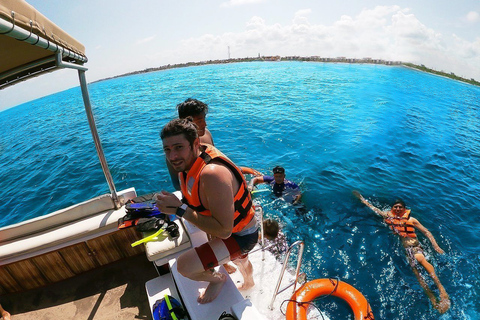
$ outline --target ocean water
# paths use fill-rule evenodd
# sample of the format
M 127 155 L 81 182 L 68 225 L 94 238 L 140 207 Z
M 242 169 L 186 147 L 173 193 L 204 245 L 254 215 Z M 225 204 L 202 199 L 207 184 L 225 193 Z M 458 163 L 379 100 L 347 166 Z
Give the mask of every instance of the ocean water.
M 175 105 L 189 97 L 205 101 L 210 107 L 207 122 L 217 147 L 239 165 L 252 167 L 267 174 L 276 165 L 285 166 L 287 178 L 301 184 L 307 217 L 297 215 L 295 209 L 263 192 L 255 196 L 264 206 L 266 216 L 278 219 L 289 242 L 304 240 L 306 245 L 303 268 L 309 278 L 338 277 L 359 289 L 368 298 L 377 319 L 480 319 L 480 88 L 398 66 L 286 62 L 276 63 L 255 62 L 193 67 L 129 76 L 91 84 L 89 88 L 98 129 L 117 190 L 135 186 L 138 194 L 172 189 L 166 168 L 159 133 L 164 124 L 176 115 Z M 49 213 L 108 191 L 88 127 L 79 88 L 74 88 L 0 112 L 0 182 L 2 227 Z M 451 310 L 440 316 L 431 306 L 411 270 L 399 241 L 378 217 L 361 204 L 351 193 L 356 189 L 376 205 L 386 208 L 397 197 L 404 199 L 415 217 L 430 230 L 445 254 L 436 253 L 427 239 L 420 234 L 420 241 L 452 301 Z M 352 319 L 347 304 L 330 298 L 317 303 L 331 318 Z

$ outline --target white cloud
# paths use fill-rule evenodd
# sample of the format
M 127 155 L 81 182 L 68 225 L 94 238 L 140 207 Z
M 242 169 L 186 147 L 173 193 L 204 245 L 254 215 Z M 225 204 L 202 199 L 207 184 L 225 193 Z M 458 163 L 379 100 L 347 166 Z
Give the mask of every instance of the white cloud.
M 476 22 L 480 20 L 480 15 L 479 13 L 474 11 L 470 11 L 466 16 L 467 21 L 472 22 Z
M 267 0 L 230 0 L 226 2 L 224 2 L 219 6 L 224 7 L 240 6 L 244 5 L 253 4 L 264 2 Z
M 462 77 L 480 79 L 480 39 L 470 42 L 453 35 L 443 35 L 425 25 L 408 9 L 397 6 L 378 6 L 372 9 L 364 9 L 355 17 L 344 15 L 331 25 L 311 24 L 308 18 L 313 12 L 309 9 L 300 10 L 295 13 L 290 24 L 269 24 L 261 17 L 255 16 L 246 22 L 245 30 L 241 32 L 205 36 L 184 40 L 177 56 L 184 56 L 188 61 L 199 60 L 222 59 L 227 58 L 227 46 L 230 47 L 231 57 L 252 57 L 258 54 L 287 56 L 292 55 L 333 57 L 342 56 L 354 58 L 368 57 L 389 60 L 398 60 L 425 65 L 429 67 L 454 73 Z M 189 52 L 189 48 L 195 48 L 195 52 Z
M 154 36 L 146 37 L 148 38 L 139 39 L 136 43 L 136 45 L 138 45 L 150 42 L 151 41 L 156 38 L 155 34 Z

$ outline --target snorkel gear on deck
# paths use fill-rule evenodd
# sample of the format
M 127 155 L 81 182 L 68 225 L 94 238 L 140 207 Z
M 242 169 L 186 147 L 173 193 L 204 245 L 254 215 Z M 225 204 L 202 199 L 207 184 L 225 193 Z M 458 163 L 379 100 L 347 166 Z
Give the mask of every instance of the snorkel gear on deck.
M 169 220 L 165 220 L 156 218 L 150 218 L 137 225 L 137 230 L 144 232 L 152 231 L 157 230 L 152 234 L 146 237 L 131 244 L 132 248 L 140 244 L 145 243 L 152 241 L 158 240 L 159 237 L 162 233 L 167 232 L 169 237 L 174 240 L 178 238 L 180 235 L 177 225 L 173 222 Z
M 171 296 L 165 295 L 163 299 L 157 300 L 153 306 L 153 316 L 154 320 L 178 320 L 183 319 L 186 314 L 185 310 L 181 306 L 180 302 Z

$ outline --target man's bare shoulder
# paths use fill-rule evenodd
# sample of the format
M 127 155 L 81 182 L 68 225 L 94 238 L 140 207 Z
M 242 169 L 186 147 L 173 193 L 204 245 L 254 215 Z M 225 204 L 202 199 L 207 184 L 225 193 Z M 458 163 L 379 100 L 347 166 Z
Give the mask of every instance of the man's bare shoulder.
M 200 136 L 200 141 L 203 143 L 205 143 L 209 144 L 214 145 L 213 138 L 211 132 L 207 129 L 205 129 L 205 133 L 201 138 Z
M 230 169 L 225 165 L 221 163 L 215 162 L 209 164 L 202 170 L 201 177 L 203 179 L 214 179 L 230 177 L 232 176 L 232 173 Z

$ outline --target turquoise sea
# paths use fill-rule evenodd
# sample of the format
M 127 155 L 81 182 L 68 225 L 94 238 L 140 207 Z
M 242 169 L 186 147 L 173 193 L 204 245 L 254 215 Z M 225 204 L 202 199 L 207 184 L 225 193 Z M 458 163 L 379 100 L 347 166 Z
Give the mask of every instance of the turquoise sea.
M 239 165 L 252 167 L 268 174 L 276 164 L 286 167 L 287 178 L 300 184 L 308 217 L 298 216 L 292 207 L 262 192 L 256 197 L 264 204 L 266 216 L 280 220 L 289 243 L 302 238 L 306 244 L 303 269 L 310 278 L 338 277 L 359 289 L 368 298 L 377 319 L 480 319 L 480 88 L 398 66 L 285 62 L 254 62 L 192 67 L 130 76 L 90 84 L 90 93 L 99 132 L 117 189 L 135 187 L 138 194 L 171 188 L 159 137 L 162 126 L 176 115 L 175 105 L 189 97 L 200 99 L 209 105 L 208 125 L 217 146 Z M 78 87 L 0 112 L 0 191 L 2 225 L 12 224 L 49 213 L 109 191 L 95 153 Z M 352 196 L 352 190 L 357 190 L 376 205 L 386 208 L 397 197 L 403 198 L 416 218 L 431 231 L 445 254 L 435 253 L 427 238 L 420 235 L 420 241 L 452 301 L 452 308 L 442 316 L 433 309 L 410 269 L 399 241 L 386 227 L 382 221 Z M 317 303 L 333 319 L 350 319 L 348 306 L 332 298 Z

